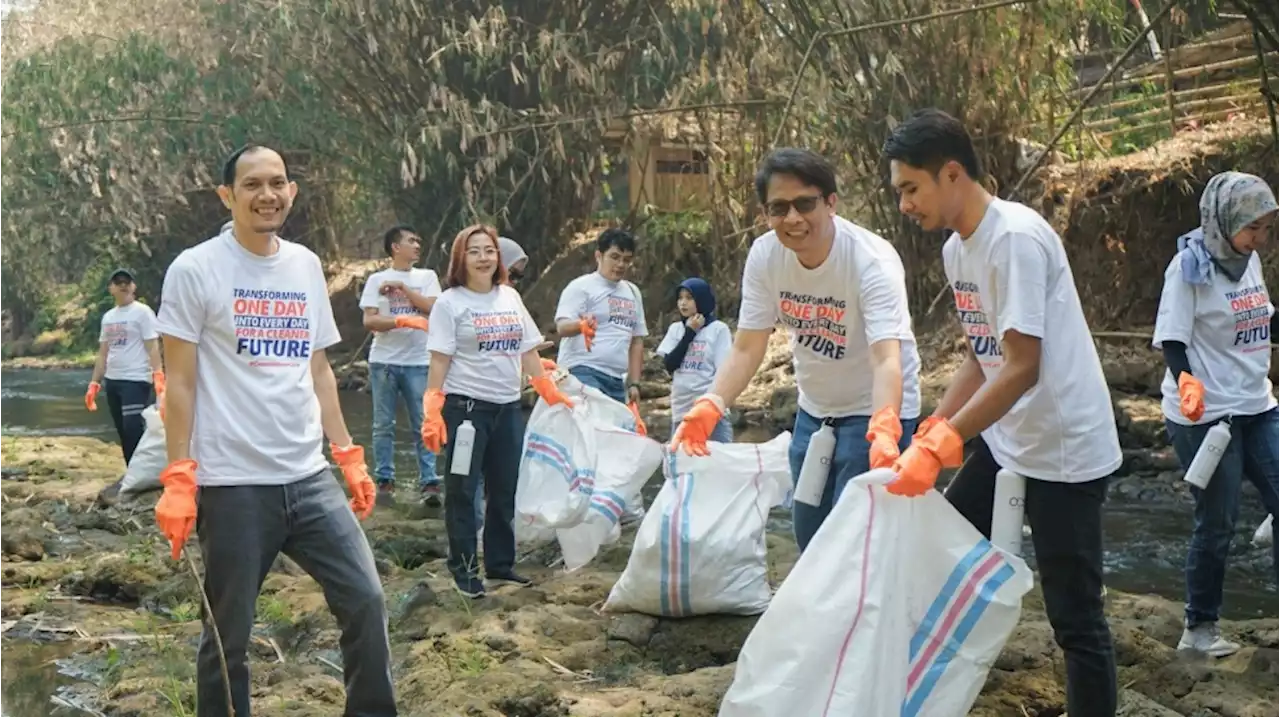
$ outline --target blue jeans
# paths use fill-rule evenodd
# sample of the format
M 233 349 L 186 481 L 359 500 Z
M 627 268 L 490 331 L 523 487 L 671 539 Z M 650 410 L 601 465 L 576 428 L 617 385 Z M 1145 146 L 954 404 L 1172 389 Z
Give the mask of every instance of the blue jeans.
M 835 420 L 834 427 L 836 443 L 821 506 L 815 507 L 797 501 L 793 503 L 793 525 L 798 547 L 802 552 L 823 523 L 849 480 L 870 470 L 869 461 L 869 443 L 866 439 L 870 416 L 849 416 Z M 789 460 L 793 484 L 797 482 L 811 436 L 821 427 L 821 421 L 799 408 L 789 450 Z M 903 434 L 899 444 L 900 450 L 906 450 L 916 427 L 916 419 L 901 419 Z
M 721 418 L 709 436 L 710 441 L 725 443 L 731 443 L 735 440 L 732 425 L 727 416 Z
M 1280 463 L 1278 441 L 1278 412 L 1275 408 L 1262 414 L 1231 417 L 1231 438 L 1214 473 L 1205 489 L 1190 486 L 1195 502 L 1193 531 L 1186 562 L 1187 603 L 1185 615 L 1188 627 L 1217 621 L 1222 603 L 1226 562 L 1239 514 L 1242 479 L 1248 479 L 1257 488 L 1266 509 L 1273 517 L 1272 559 L 1276 565 L 1280 520 L 1277 510 Z M 1189 466 L 1212 424 L 1185 426 L 1166 420 L 1167 430 L 1177 456 L 1184 467 Z
M 610 398 L 624 404 L 628 403 L 627 392 L 623 379 L 609 375 L 598 370 L 584 365 L 579 365 L 568 369 L 568 373 L 576 378 L 585 385 L 593 387 L 600 391 Z
M 419 470 L 419 486 L 440 483 L 436 473 L 436 456 L 424 446 L 419 436 L 423 419 L 423 397 L 426 389 L 428 370 L 427 366 L 411 366 L 376 363 L 370 363 L 369 368 L 373 406 L 373 421 L 372 438 L 374 458 L 374 478 L 378 484 L 395 483 L 394 449 L 397 397 L 404 398 L 413 435 Z

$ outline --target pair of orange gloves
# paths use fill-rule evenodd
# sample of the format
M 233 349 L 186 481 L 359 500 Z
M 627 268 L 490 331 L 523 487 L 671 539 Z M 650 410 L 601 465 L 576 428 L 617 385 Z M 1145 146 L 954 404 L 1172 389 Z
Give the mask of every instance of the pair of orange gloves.
M 166 385 L 163 371 L 156 370 L 152 375 L 154 387 L 156 394 L 156 403 L 162 419 L 164 414 L 164 396 Z M 92 412 L 97 411 L 96 398 L 101 389 L 100 383 L 96 381 L 91 381 L 88 386 L 84 399 L 87 410 Z
M 429 389 L 423 397 L 424 419 L 421 428 L 421 438 L 425 447 L 433 453 L 439 453 L 447 442 L 447 429 L 442 413 L 445 402 L 445 393 L 440 389 Z M 531 384 L 540 397 L 549 405 L 564 404 L 572 408 L 573 402 L 561 392 L 549 372 L 531 379 Z M 544 371 L 549 363 L 553 371 L 555 364 L 543 358 Z
M 195 524 L 197 513 L 196 495 L 197 491 L 196 476 L 197 462 L 192 459 L 183 459 L 169 464 L 161 473 L 159 479 L 164 491 L 155 508 L 156 523 L 171 545 L 171 556 L 175 561 L 179 558 Z M 376 498 L 376 488 L 365 466 L 363 447 L 356 445 L 341 448 L 330 442 L 331 453 L 339 465 L 351 494 L 350 504 L 353 511 L 362 520 L 372 513 Z
M 963 454 L 963 440 L 947 420 L 932 416 L 921 422 L 908 449 L 900 454 L 897 446 L 903 431 L 895 408 L 885 406 L 870 418 L 866 439 L 870 442 L 870 468 L 891 467 L 898 477 L 885 486 L 888 491 L 897 495 L 918 496 L 933 488 L 940 469 L 960 466 Z M 706 443 L 724 413 L 723 403 L 714 398 L 704 397 L 699 399 L 684 418 L 672 439 L 671 450 L 682 445 L 687 455 L 708 456 L 709 452 Z

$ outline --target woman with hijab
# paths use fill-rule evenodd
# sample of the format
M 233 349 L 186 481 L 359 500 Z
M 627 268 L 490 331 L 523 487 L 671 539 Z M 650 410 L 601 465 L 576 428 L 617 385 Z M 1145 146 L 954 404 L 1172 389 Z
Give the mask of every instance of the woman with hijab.
M 1166 270 L 1153 343 L 1164 355 L 1168 369 L 1162 385 L 1162 407 L 1170 440 L 1184 469 L 1190 465 L 1211 427 L 1225 419 L 1232 435 L 1206 488 L 1190 487 L 1195 502 L 1193 531 L 1186 562 L 1187 600 L 1184 632 L 1177 648 L 1219 657 L 1235 653 L 1241 646 L 1222 637 L 1217 624 L 1223 599 L 1225 567 L 1238 516 L 1243 478 L 1254 484 L 1273 519 L 1272 558 L 1276 562 L 1277 492 L 1279 470 L 1277 404 L 1269 377 L 1276 313 L 1267 291 L 1258 250 L 1274 242 L 1278 205 L 1270 187 L 1259 176 L 1227 171 L 1210 179 L 1200 199 L 1201 226 L 1178 239 L 1178 252 Z
M 499 236 L 498 241 L 500 254 L 508 274 L 509 281 L 513 286 L 522 279 L 528 262 L 528 256 L 519 243 L 509 238 Z
M 701 278 L 688 278 L 679 285 L 676 305 L 682 320 L 672 323 L 656 352 L 663 360 L 665 368 L 672 377 L 671 399 L 672 427 L 678 426 L 695 401 L 709 390 L 714 381 L 716 371 L 726 362 L 732 347 L 732 335 L 728 326 L 715 315 L 716 299 L 708 283 Z M 733 442 L 732 426 L 727 417 L 722 417 L 709 440 L 725 443 Z

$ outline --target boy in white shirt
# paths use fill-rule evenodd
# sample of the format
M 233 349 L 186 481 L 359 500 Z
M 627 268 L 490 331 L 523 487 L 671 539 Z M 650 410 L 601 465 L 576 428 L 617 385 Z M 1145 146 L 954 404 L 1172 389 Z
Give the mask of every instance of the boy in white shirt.
M 824 422 L 832 426 L 837 437 L 820 506 L 794 501 L 792 523 L 802 552 L 825 519 L 848 481 L 871 468 L 890 466 L 913 429 L 919 410 L 919 360 L 908 307 L 904 271 L 899 255 L 885 239 L 836 215 L 837 188 L 834 168 L 826 159 L 808 150 L 786 148 L 775 151 L 764 160 L 756 176 L 756 190 L 771 231 L 754 240 L 744 269 L 741 310 L 733 347 L 709 393 L 695 401 L 673 436 L 672 446 L 683 445 L 686 453 L 707 455 L 706 444 L 730 405 L 743 391 L 763 360 L 770 334 L 779 322 L 789 330 L 800 403 L 790 448 L 792 480 L 798 480 L 811 437 Z
M 136 284 L 132 272 L 120 267 L 109 278 L 108 290 L 116 304 L 101 319 L 100 347 L 85 397 L 87 410 L 96 411 L 96 395 L 105 387 L 109 410 L 122 447 L 124 461 L 128 464 L 145 430 L 142 412 L 152 401 L 153 383 L 158 401 L 162 401 L 165 384 L 155 314 L 150 307 L 136 300 Z
M 370 547 L 357 519 L 373 511 L 376 490 L 365 466 L 362 447 L 353 444 L 342 414 L 336 380 L 325 351 L 340 341 L 319 257 L 305 247 L 278 237 L 297 191 L 279 154 L 259 145 L 235 151 L 224 165 L 219 195 L 233 214 L 233 228 L 180 253 L 166 273 L 158 329 L 163 336 L 169 373 L 165 423 L 169 464 L 159 476 L 164 491 L 154 510 L 176 561 L 198 519 L 204 584 L 225 657 L 235 715 L 250 715 L 250 680 L 246 652 L 254 622 L 256 598 L 277 554 L 286 553 L 319 583 L 342 632 L 340 641 L 347 699 L 344 714 L 390 717 L 397 715 L 391 673 L 385 599 Z M 198 715 L 229 715 L 217 643 L 207 625 L 199 643 L 196 674 Z M 352 495 L 350 506 L 322 451 L 326 435 Z
M 1061 240 L 1047 222 L 1029 207 L 992 197 L 978 182 L 982 171 L 969 135 L 960 122 L 937 109 L 918 111 L 895 128 L 883 146 L 901 211 L 928 231 L 953 230 L 943 249 L 944 266 L 970 350 L 932 416 L 923 421 L 910 446 L 893 465 L 899 477 L 886 488 L 897 494 L 920 495 L 932 488 L 942 467 L 960 467 L 945 493 L 949 502 L 985 535 L 990 536 L 996 474 L 1002 467 L 1025 477 L 1026 505 L 1047 614 L 1067 663 L 1067 711 L 1072 715 L 1111 717 L 1116 712 L 1116 671 L 1110 630 L 1103 610 L 1102 511 L 1108 476 L 1120 466 L 1122 457 L 1108 389 Z M 964 442 L 973 440 L 975 449 L 960 468 Z
M 421 239 L 410 225 L 397 225 L 383 235 L 384 250 L 391 259 L 391 267 L 372 274 L 366 281 L 359 304 L 363 312 L 363 326 L 374 334 L 368 360 L 373 406 L 372 436 L 374 459 L 374 473 L 380 505 L 393 503 L 395 486 L 394 439 L 398 397 L 404 400 L 411 425 L 418 465 L 418 483 L 423 502 L 431 506 L 440 506 L 440 480 L 436 474 L 436 456 L 417 440 L 423 419 L 422 399 L 426 389 L 429 358 L 426 346 L 428 317 L 441 289 L 437 274 L 429 269 L 413 267 L 420 257 Z

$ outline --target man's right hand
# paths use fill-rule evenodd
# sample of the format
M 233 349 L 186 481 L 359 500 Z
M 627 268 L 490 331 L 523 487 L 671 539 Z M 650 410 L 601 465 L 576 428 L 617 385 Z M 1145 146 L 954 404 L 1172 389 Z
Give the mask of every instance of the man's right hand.
M 171 554 L 174 561 L 179 559 L 185 544 L 195 524 L 197 515 L 196 494 L 196 474 L 197 462 L 191 459 L 183 459 L 169 464 L 160 474 L 159 480 L 164 488 L 162 495 L 155 508 L 155 512 L 157 524 L 171 545 Z
M 1198 421 L 1204 414 L 1204 387 L 1202 382 L 1191 374 L 1184 371 L 1178 376 L 1178 389 L 1180 400 L 1180 410 L 1183 416 L 1192 421 Z
M 697 400 L 691 410 L 684 416 L 671 441 L 670 448 L 673 452 L 678 447 L 682 447 L 688 456 L 709 456 L 710 452 L 706 444 L 725 412 L 724 401 L 713 394 L 707 394 Z
M 395 317 L 395 327 L 399 329 L 408 328 L 427 332 L 429 327 L 428 319 L 422 315 L 414 315 L 399 315 Z
M 93 412 L 97 410 L 96 401 L 96 397 L 101 389 L 100 385 L 96 380 L 89 383 L 84 399 L 87 410 Z
M 586 350 L 591 351 L 597 328 L 597 321 L 594 315 L 582 315 L 579 320 L 579 328 L 585 344 Z

